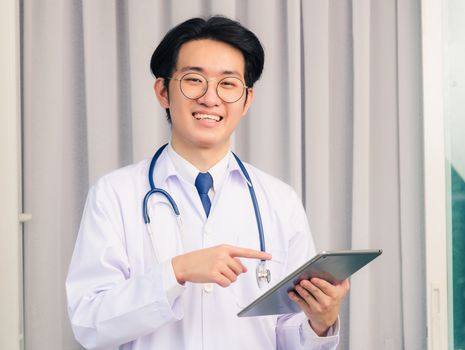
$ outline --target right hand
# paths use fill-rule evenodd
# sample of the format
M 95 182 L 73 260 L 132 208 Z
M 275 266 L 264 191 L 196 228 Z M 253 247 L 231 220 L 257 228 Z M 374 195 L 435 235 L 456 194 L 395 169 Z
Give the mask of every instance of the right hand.
M 220 245 L 214 247 L 198 250 L 174 257 L 172 260 L 172 264 L 176 278 L 179 284 L 183 284 L 187 281 L 197 283 L 215 283 L 225 288 L 237 280 L 238 275 L 247 271 L 246 267 L 242 263 L 239 258 L 247 258 L 269 260 L 273 257 L 267 253 L 246 248 L 242 248 L 229 245 Z

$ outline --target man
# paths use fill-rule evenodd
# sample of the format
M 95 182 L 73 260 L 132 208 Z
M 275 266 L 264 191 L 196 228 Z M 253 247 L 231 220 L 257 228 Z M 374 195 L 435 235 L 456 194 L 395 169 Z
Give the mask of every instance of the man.
M 146 161 L 118 170 L 101 178 L 89 193 L 67 280 L 67 291 L 71 323 L 77 340 L 86 348 L 95 349 L 334 349 L 338 342 L 338 315 L 340 303 L 348 290 L 348 280 L 336 286 L 318 278 L 302 282 L 288 296 L 302 308 L 302 313 L 273 316 L 238 318 L 236 313 L 270 287 L 260 288 L 255 275 L 257 265 L 264 261 L 275 283 L 313 256 L 315 252 L 305 213 L 297 196 L 289 186 L 249 165 L 245 165 L 249 180 L 230 150 L 230 137 L 254 99 L 253 83 L 261 76 L 264 59 L 263 49 L 256 36 L 238 23 L 223 17 L 213 17 L 205 21 L 198 18 L 186 21 L 169 31 L 152 56 L 151 68 L 156 78 L 154 86 L 155 94 L 161 106 L 166 109 L 171 128 L 171 142 L 157 153 L 152 166 Z M 267 252 L 260 251 L 255 212 L 248 187 L 253 184 L 263 224 Z M 164 190 L 147 197 L 146 221 L 150 223 L 147 230 L 142 213 L 142 202 L 147 192 L 155 187 Z M 174 199 L 182 219 L 182 225 L 178 226 L 170 198 Z M 149 185 L 148 175 L 154 183 Z

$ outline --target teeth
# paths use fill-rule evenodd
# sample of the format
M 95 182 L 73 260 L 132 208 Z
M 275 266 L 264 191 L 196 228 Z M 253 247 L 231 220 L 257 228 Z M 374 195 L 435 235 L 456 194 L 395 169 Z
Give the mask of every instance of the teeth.
M 216 115 L 203 114 L 199 113 L 194 113 L 194 117 L 198 120 L 202 120 L 205 119 L 215 121 L 217 122 L 220 121 L 221 117 Z

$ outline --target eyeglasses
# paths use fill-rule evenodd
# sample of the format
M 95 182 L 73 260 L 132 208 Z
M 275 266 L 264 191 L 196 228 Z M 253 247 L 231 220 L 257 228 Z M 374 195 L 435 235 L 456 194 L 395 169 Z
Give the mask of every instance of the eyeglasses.
M 165 78 L 171 80 L 176 80 L 180 82 L 180 90 L 186 98 L 194 100 L 198 99 L 205 95 L 208 89 L 208 81 L 203 75 L 196 73 L 188 73 L 179 78 Z M 243 95 L 247 87 L 242 80 L 237 77 L 231 76 L 223 78 L 217 82 L 216 91 L 219 98 L 226 103 L 233 103 L 238 101 Z

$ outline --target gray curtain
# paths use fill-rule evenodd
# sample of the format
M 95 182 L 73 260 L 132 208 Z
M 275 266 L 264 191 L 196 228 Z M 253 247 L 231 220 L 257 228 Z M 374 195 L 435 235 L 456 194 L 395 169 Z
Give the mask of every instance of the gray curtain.
M 256 33 L 265 47 L 266 61 L 263 77 L 256 85 L 254 104 L 234 136 L 234 149 L 246 160 L 289 183 L 301 194 L 319 250 L 383 248 L 383 256 L 352 277 L 352 289 L 342 309 L 341 349 L 426 349 L 426 317 L 424 257 L 421 86 L 420 0 L 256 0 L 188 1 L 136 0 L 22 0 L 22 59 L 24 210 L 33 214 L 33 220 L 25 225 L 24 253 L 25 305 L 25 342 L 27 350 L 81 349 L 74 341 L 67 317 L 64 282 L 88 188 L 103 174 L 151 155 L 157 146 L 169 139 L 169 126 L 153 95 L 149 61 L 152 52 L 166 31 L 172 26 L 190 17 L 222 14 L 237 19 Z

